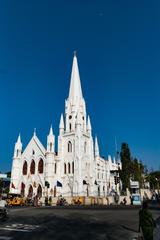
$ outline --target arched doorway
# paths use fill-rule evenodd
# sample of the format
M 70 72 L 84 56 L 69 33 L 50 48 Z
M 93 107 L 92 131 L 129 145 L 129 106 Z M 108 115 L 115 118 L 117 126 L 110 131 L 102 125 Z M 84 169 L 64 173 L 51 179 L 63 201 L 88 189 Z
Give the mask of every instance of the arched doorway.
M 39 185 L 37 191 L 37 197 L 41 198 L 42 196 L 42 189 L 41 185 Z
M 25 189 L 25 185 L 22 181 L 21 186 L 21 194 L 24 198 Z
M 33 188 L 31 184 L 29 187 L 28 194 L 28 198 L 32 198 L 33 196 Z

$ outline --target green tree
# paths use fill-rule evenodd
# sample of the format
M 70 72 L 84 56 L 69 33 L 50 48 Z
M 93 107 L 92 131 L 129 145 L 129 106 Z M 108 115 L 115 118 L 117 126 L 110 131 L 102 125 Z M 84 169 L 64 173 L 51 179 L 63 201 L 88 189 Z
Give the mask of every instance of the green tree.
M 160 187 L 160 171 L 154 171 L 150 173 L 149 173 L 146 178 L 146 182 L 147 180 L 150 184 L 150 188 L 153 189 L 159 189 Z
M 130 187 L 130 179 L 132 172 L 132 168 L 131 155 L 129 147 L 127 143 L 122 143 L 121 148 L 120 158 L 121 157 L 122 168 L 119 173 L 120 175 L 120 176 L 122 183 L 122 187 L 124 191 L 125 189 Z
M 132 180 L 137 181 L 139 182 L 140 188 L 142 188 L 144 184 L 144 174 L 145 168 L 141 161 L 139 162 L 137 158 L 135 158 L 132 160 L 133 170 Z

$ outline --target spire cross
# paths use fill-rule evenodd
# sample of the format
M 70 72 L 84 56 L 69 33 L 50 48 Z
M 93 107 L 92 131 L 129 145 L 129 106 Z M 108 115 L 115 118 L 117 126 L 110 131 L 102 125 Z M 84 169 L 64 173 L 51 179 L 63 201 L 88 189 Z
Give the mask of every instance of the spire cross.
M 76 56 L 77 52 L 78 51 L 74 50 L 74 56 Z
M 34 136 L 36 136 L 36 128 L 34 128 Z

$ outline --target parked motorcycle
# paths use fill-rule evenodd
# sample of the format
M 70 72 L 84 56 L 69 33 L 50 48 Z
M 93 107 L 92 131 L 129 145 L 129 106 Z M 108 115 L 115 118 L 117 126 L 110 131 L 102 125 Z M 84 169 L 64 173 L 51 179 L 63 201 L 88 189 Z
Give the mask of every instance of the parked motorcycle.
M 58 199 L 56 205 L 59 206 L 67 206 L 68 204 L 68 203 L 65 198 L 61 197 L 62 198 Z

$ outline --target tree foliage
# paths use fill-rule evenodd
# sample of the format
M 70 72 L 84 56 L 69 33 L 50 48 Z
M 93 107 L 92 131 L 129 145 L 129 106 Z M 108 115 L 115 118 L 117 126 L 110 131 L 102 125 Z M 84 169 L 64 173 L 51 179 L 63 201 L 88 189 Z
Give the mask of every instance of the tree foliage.
M 150 184 L 150 188 L 153 189 L 159 189 L 160 187 L 160 171 L 154 171 L 150 173 L 149 173 L 146 178 L 146 182 L 147 180 Z
M 133 158 L 131 157 L 131 153 L 129 147 L 127 143 L 122 143 L 120 156 L 121 158 L 122 168 L 120 171 L 120 177 L 122 182 L 123 190 L 126 190 L 126 188 L 130 188 L 130 180 L 134 181 L 138 181 L 141 188 L 143 186 L 144 178 L 145 166 L 141 163 L 143 162 L 139 162 L 137 158 Z
M 138 181 L 140 186 L 140 188 L 142 188 L 144 184 L 144 176 L 145 168 L 143 164 L 141 163 L 143 162 L 139 162 L 137 158 L 133 158 L 135 159 L 132 159 L 131 164 L 131 180 L 134 181 Z
M 126 190 L 126 188 L 129 188 L 130 182 L 131 165 L 131 157 L 130 150 L 128 144 L 124 143 L 122 143 L 120 157 L 121 157 L 122 169 L 120 171 L 120 177 L 122 182 L 123 190 Z

